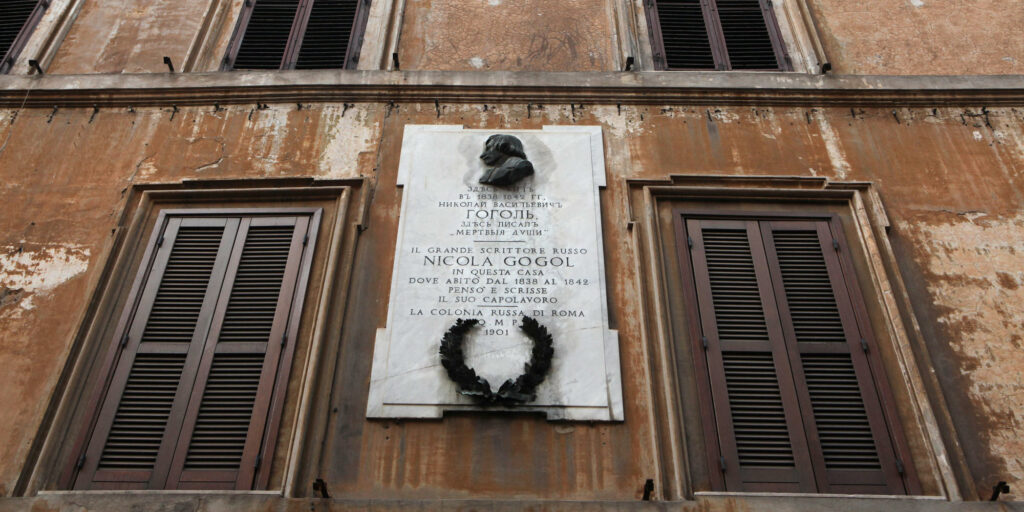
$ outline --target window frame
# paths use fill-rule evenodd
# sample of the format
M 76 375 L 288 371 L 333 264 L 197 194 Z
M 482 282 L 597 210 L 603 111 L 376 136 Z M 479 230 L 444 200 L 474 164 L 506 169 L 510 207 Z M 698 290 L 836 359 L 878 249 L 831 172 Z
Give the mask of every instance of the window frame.
M 282 60 L 278 70 L 294 70 L 297 62 L 315 0 L 298 0 L 296 12 L 282 56 Z M 357 69 L 372 0 L 357 0 L 357 8 L 346 49 L 344 63 L 341 67 L 327 69 Z M 253 11 L 259 0 L 245 0 L 237 23 L 231 37 L 222 65 L 223 72 L 237 70 L 234 66 L 248 28 Z
M 102 409 L 111 407 L 109 393 L 121 391 L 111 387 L 118 373 L 125 373 L 122 378 L 127 378 L 127 369 L 120 366 L 123 357 L 135 357 L 137 353 L 128 354 L 128 350 L 137 350 L 138 339 L 129 345 L 118 341 L 128 339 L 128 331 L 133 327 L 146 287 L 153 287 L 153 270 L 160 249 L 165 247 L 163 240 L 172 220 L 218 221 L 231 218 L 246 219 L 292 217 L 308 217 L 308 227 L 304 235 L 315 243 L 323 213 L 321 208 L 281 208 L 218 208 L 164 209 L 159 213 L 124 308 L 110 342 L 110 348 L 101 368 L 102 385 L 97 387 L 89 400 L 87 410 L 93 411 L 88 426 L 80 432 L 76 445 L 81 455 L 70 470 L 72 482 L 67 486 L 77 489 L 102 489 L 82 480 L 82 471 L 90 468 L 94 471 L 105 441 L 94 444 L 93 436 L 106 415 Z M 298 274 L 294 277 L 295 289 L 285 319 L 289 341 L 281 348 L 276 361 L 277 368 L 264 413 L 260 447 L 254 452 L 243 453 L 242 465 L 249 459 L 271 460 L 276 446 L 276 439 L 299 328 L 299 324 L 310 274 L 315 245 L 302 247 L 298 255 Z M 270 462 L 255 467 L 252 476 L 245 476 L 250 469 L 240 465 L 238 480 L 252 480 L 251 490 L 265 489 L 269 480 Z M 194 384 L 188 385 L 183 396 L 184 422 L 194 409 L 191 404 L 202 397 L 203 388 L 198 388 L 198 375 Z M 181 447 L 175 447 L 158 460 L 153 471 L 168 473 L 180 457 Z M 218 293 L 237 268 L 226 260 L 220 276 L 210 276 Z M 216 343 L 206 331 L 197 347 L 190 347 L 188 352 L 199 351 L 199 358 Z M 214 299 L 215 311 L 210 312 L 215 318 L 228 303 Z M 175 445 L 182 441 L 180 431 L 166 434 Z M 164 477 L 163 490 L 169 490 L 167 484 L 179 481 L 173 475 Z M 211 322 L 207 330 L 212 331 L 214 326 Z M 228 255 L 242 252 L 231 250 Z M 254 409 L 253 417 L 260 412 Z
M 35 6 L 16 36 L 8 50 L 2 55 L 0 55 L 0 74 L 4 74 L 8 73 L 12 70 L 17 59 L 28 42 L 35 28 L 42 18 L 49 6 L 49 0 L 37 0 Z
M 654 69 L 661 71 L 775 71 L 788 72 L 793 71 L 793 64 L 784 40 L 771 0 L 758 0 L 775 57 L 778 65 L 774 68 L 736 70 L 732 68 L 728 54 L 727 45 L 717 9 L 717 0 L 699 0 L 714 65 L 714 69 L 702 68 L 677 68 L 669 67 L 657 5 L 657 0 L 641 0 L 643 4 L 651 46 Z
M 904 492 L 890 492 L 882 494 L 921 494 L 921 488 L 899 417 L 894 405 L 894 398 L 879 355 L 877 342 L 868 319 L 867 310 L 839 218 L 835 213 L 816 213 L 812 210 L 792 212 L 754 212 L 674 208 L 672 226 L 688 316 L 691 357 L 695 367 L 709 474 L 714 492 L 756 492 L 773 491 L 773 484 L 742 483 L 736 475 L 739 465 L 733 450 L 724 450 L 722 429 L 727 426 L 716 420 L 718 407 L 730 407 L 714 399 L 714 395 L 721 395 L 725 389 L 713 390 L 717 386 L 725 386 L 724 376 L 716 379 L 707 363 L 708 351 L 703 345 L 702 318 L 715 313 L 699 305 L 708 301 L 697 298 L 702 292 L 696 281 L 688 224 L 692 222 L 748 222 L 754 224 L 765 258 L 764 267 L 773 284 L 760 292 L 769 294 L 771 310 L 764 311 L 767 318 L 777 312 L 779 328 L 784 331 L 786 323 L 780 319 L 789 315 L 789 310 L 783 308 L 778 295 L 783 292 L 776 269 L 769 263 L 778 256 L 769 252 L 769 241 L 761 238 L 772 223 L 790 223 L 801 222 L 827 226 L 836 244 L 838 269 L 829 268 L 830 278 L 837 280 L 846 290 L 834 290 L 837 302 L 842 302 L 841 293 L 846 296 L 848 312 L 868 348 L 864 351 L 871 388 L 866 390 L 863 384 L 859 385 L 861 394 L 875 393 L 888 439 L 874 440 L 886 444 L 878 448 L 887 484 L 891 490 L 895 478 Z M 822 489 L 816 488 L 827 484 L 826 469 L 821 460 L 814 456 L 816 437 L 811 435 L 809 425 L 814 423 L 814 417 L 803 395 L 795 391 L 791 397 L 796 402 L 789 405 L 798 409 L 797 425 L 789 425 L 791 440 L 796 429 L 796 441 L 806 441 L 806 445 L 793 443 L 794 457 L 799 460 L 801 451 L 806 461 L 796 463 L 795 472 L 810 474 L 800 491 L 812 494 L 858 492 L 850 489 Z M 783 376 L 798 387 L 802 384 L 803 370 L 795 362 L 801 356 L 798 351 L 794 352 L 795 342 L 788 333 L 773 350 L 785 368 Z M 885 461 L 884 451 L 890 451 L 895 460 L 895 467 Z M 865 402 L 866 415 L 871 418 L 871 406 Z M 719 456 L 727 461 L 728 469 L 721 467 Z M 780 388 L 787 385 L 780 381 Z
M 936 496 L 953 500 L 963 499 L 962 489 L 970 488 L 965 456 L 957 440 L 957 432 L 938 381 L 903 278 L 888 234 L 891 224 L 876 185 L 870 182 L 831 181 L 827 178 L 781 174 L 753 176 L 720 173 L 680 174 L 667 172 L 661 177 L 626 179 L 627 230 L 635 254 L 633 271 L 638 277 L 638 318 L 646 351 L 650 354 L 650 395 L 656 444 L 667 448 L 661 451 L 659 484 L 663 500 L 689 500 L 706 496 L 720 497 L 762 495 L 758 493 L 712 491 L 709 472 L 719 461 L 708 459 L 690 343 L 693 338 L 679 270 L 671 210 L 675 208 L 721 212 L 741 210 L 743 214 L 784 211 L 837 213 L 841 218 L 846 239 L 868 309 L 870 323 L 878 340 L 878 355 L 883 362 L 885 374 L 897 400 L 894 405 L 909 443 L 911 459 L 903 461 L 916 469 L 921 486 L 920 496 Z
M 129 189 L 118 218 L 112 219 L 110 239 L 97 249 L 91 268 L 95 265 L 87 300 L 76 314 L 77 329 L 69 341 L 66 358 L 24 465 L 12 491 L 13 496 L 28 496 L 71 489 L 76 462 L 85 446 L 76 444 L 94 415 L 89 400 L 96 389 L 105 386 L 101 369 L 108 367 L 112 352 L 110 341 L 127 304 L 130 288 L 145 257 L 144 252 L 162 210 L 209 208 L 240 208 L 250 211 L 260 208 L 319 208 L 324 211 L 313 253 L 310 276 L 285 397 L 273 406 L 283 408 L 279 418 L 277 446 L 262 462 L 271 466 L 266 491 L 243 491 L 250 493 L 271 493 L 293 498 L 308 495 L 308 482 L 317 472 L 321 457 L 318 448 L 325 437 L 330 411 L 322 405 L 329 400 L 329 390 L 346 318 L 337 312 L 346 311 L 359 234 L 366 226 L 370 193 L 366 179 L 261 178 L 241 179 L 187 180 L 176 183 L 137 184 Z

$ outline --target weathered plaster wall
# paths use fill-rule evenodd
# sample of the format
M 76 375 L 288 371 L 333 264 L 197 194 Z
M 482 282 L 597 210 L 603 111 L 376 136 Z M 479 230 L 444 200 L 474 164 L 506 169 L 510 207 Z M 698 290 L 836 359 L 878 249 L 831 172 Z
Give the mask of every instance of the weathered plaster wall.
M 164 0 L 124 0 L 120 1 L 88 1 L 84 2 L 68 34 L 58 49 L 47 72 L 57 74 L 162 72 L 168 70 L 162 59 L 168 55 L 180 70 L 190 46 L 197 35 L 207 9 L 211 0 L 185 2 Z
M 402 22 L 398 52 L 402 70 L 613 71 L 618 37 L 611 0 L 568 0 L 560 3 L 541 0 L 408 0 Z M 1024 6 L 1014 0 L 867 0 L 859 2 L 840 0 L 809 0 L 814 9 L 827 55 L 837 74 L 1024 74 L 1024 39 L 1018 36 L 1024 21 Z M 56 74 L 166 71 L 161 57 L 170 56 L 179 71 L 188 56 L 197 70 L 218 70 L 242 4 L 239 0 L 205 0 L 198 2 L 176 2 L 165 0 L 126 0 L 119 2 L 84 1 L 47 72 Z M 198 37 L 204 39 L 190 57 L 188 51 Z M 387 33 L 373 33 L 373 37 L 388 39 Z M 37 48 L 42 39 L 36 38 L 31 48 Z
M 1024 24 L 1024 4 L 1016 0 L 866 0 L 852 2 L 847 0 L 809 0 L 815 9 L 827 54 L 837 73 L 844 74 L 942 75 L 959 74 L 1024 74 L 1024 39 L 1020 35 L 1020 29 Z
M 363 169 L 372 169 L 373 148 L 379 136 L 378 109 L 349 105 L 327 106 L 299 112 L 293 105 L 258 110 L 247 107 L 180 109 L 149 109 L 102 111 L 93 116 L 91 109 L 0 112 L 0 203 L 9 207 L 0 218 L 0 355 L 5 370 L 0 373 L 0 438 L 0 494 L 8 494 L 15 482 L 103 262 L 98 260 L 107 248 L 127 190 L 134 183 L 229 177 L 266 177 L 296 175 L 332 178 L 358 176 Z
M 816 176 L 875 182 L 894 222 L 892 238 L 957 426 L 977 489 L 964 489 L 968 497 L 987 491 L 998 477 L 1018 489 L 1024 482 L 1020 453 L 1024 402 L 1020 334 L 1024 303 L 1021 299 L 1024 189 L 1024 112 L 1013 109 L 842 109 L 681 106 L 427 104 L 271 105 L 263 110 L 250 106 L 125 109 L 40 109 L 0 112 L 0 201 L 5 207 L 0 226 L 0 322 L 0 357 L 12 371 L 0 372 L 0 492 L 9 493 L 19 473 L 95 279 L 126 189 L 133 183 L 177 181 L 188 178 L 256 178 L 274 176 L 371 177 L 375 188 L 367 229 L 360 237 L 351 294 L 359 299 L 348 309 L 320 474 L 334 494 L 361 499 L 384 494 L 398 499 L 483 498 L 637 499 L 645 479 L 656 477 L 659 454 L 653 440 L 646 353 L 642 343 L 636 253 L 625 226 L 626 178 L 664 178 L 670 173 Z M 461 124 L 478 129 L 538 128 L 546 124 L 597 124 L 604 127 L 609 187 L 602 195 L 611 320 L 620 333 L 626 407 L 626 423 L 555 425 L 535 417 L 456 415 L 439 422 L 364 421 L 372 332 L 384 322 L 400 196 L 394 185 L 402 131 L 407 124 Z
M 409 0 L 407 4 L 402 26 L 399 54 L 402 70 L 441 70 L 578 71 L 611 70 L 615 40 L 611 4 L 606 0 L 571 0 L 560 2 L 544 0 Z

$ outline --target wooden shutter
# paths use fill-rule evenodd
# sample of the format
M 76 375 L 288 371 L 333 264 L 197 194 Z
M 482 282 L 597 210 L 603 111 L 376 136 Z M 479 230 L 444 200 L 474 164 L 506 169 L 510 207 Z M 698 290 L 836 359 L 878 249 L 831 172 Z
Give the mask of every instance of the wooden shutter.
M 257 480 L 265 485 L 266 478 L 257 479 L 261 455 L 271 453 L 293 346 L 312 251 L 307 237 L 315 234 L 308 216 L 193 218 L 170 217 L 164 226 L 151 266 L 139 271 L 148 274 L 126 336 L 121 341 L 123 348 L 102 405 L 74 486 L 79 489 L 251 489 Z
M 884 381 L 877 384 L 867 353 L 870 334 L 858 319 L 854 302 L 855 285 L 848 285 L 836 248 L 840 245 L 828 221 L 738 220 L 686 219 L 685 226 L 689 256 L 683 270 L 692 269 L 702 338 L 694 352 L 703 356 L 697 369 L 707 372 L 707 396 L 715 413 L 706 431 L 713 437 L 707 445 L 721 457 L 719 487 L 731 491 L 780 491 L 905 494 L 907 489 L 892 432 L 883 410 Z
M 897 460 L 867 356 L 868 334 L 862 332 L 854 312 L 850 291 L 844 279 L 837 252 L 838 240 L 826 221 L 769 221 L 761 225 L 788 351 L 797 381 L 800 404 L 805 411 L 804 420 L 820 492 L 906 494 Z
M 721 455 L 720 468 L 723 472 L 727 491 L 756 490 L 787 492 L 813 492 L 814 486 L 809 457 L 803 439 L 803 427 L 783 341 L 767 267 L 756 222 L 744 221 L 688 220 L 687 227 L 693 242 L 692 261 L 705 348 Z
M 294 39 L 295 25 L 302 22 L 299 14 L 300 0 L 249 0 L 253 4 L 243 12 L 241 25 L 236 36 L 238 40 L 233 47 L 235 53 L 231 67 L 235 69 L 287 69 L 286 59 L 293 49 L 290 43 Z
M 654 9 L 647 10 L 655 43 L 655 59 L 661 69 L 716 69 L 712 46 L 709 40 L 705 13 L 702 7 L 703 0 L 658 0 Z
M 365 10 L 366 2 L 362 0 L 314 0 L 306 26 L 301 39 L 301 44 L 295 67 L 301 69 L 355 68 L 358 62 L 359 51 L 361 44 L 365 18 L 360 11 Z
M 646 4 L 656 68 L 671 70 L 741 70 L 789 70 L 790 66 L 784 49 L 784 45 L 769 0 L 649 0 Z
M 0 73 L 6 73 L 11 69 L 18 54 L 29 38 L 31 30 L 42 16 L 47 4 L 39 0 L 6 0 L 0 6 L 0 59 Z
M 775 70 L 781 68 L 780 63 L 782 59 L 777 57 L 777 48 L 781 48 L 781 41 L 776 44 L 773 18 L 767 0 L 714 0 L 717 16 L 724 40 L 728 62 L 727 69 L 742 70 Z
M 357 63 L 368 7 L 367 0 L 250 0 L 242 14 L 225 64 L 227 69 L 311 69 L 354 68 Z

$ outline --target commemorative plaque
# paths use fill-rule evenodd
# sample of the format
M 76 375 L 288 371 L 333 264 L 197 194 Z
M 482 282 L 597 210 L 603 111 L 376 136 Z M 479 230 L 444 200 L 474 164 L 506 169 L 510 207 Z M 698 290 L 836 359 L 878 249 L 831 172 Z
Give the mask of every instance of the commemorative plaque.
M 439 418 L 447 410 L 511 410 L 542 411 L 552 420 L 622 421 L 623 417 L 617 332 L 609 329 L 598 189 L 606 184 L 600 127 L 547 126 L 542 130 L 469 130 L 456 126 L 406 126 L 397 181 L 403 192 L 386 328 L 377 330 L 367 417 Z

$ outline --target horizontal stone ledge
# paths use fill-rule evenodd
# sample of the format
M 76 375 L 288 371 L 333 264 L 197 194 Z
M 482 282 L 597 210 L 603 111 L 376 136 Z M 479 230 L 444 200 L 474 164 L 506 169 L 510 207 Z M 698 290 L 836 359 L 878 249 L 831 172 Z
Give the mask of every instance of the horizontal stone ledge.
M 480 72 L 319 70 L 315 71 L 244 71 L 209 73 L 176 73 L 64 75 L 0 75 L 0 107 L 54 107 L 202 105 L 258 103 L 320 103 L 339 102 L 410 103 L 414 102 L 473 103 L 716 105 L 901 107 L 986 106 L 1024 106 L 1024 75 L 939 76 L 814 75 L 773 72 Z
M 754 512 L 808 512 L 824 510 L 840 510 L 846 512 L 873 512 L 881 509 L 890 512 L 949 512 L 1024 511 L 1024 502 L 955 502 L 923 497 L 881 497 L 822 495 L 764 495 L 733 493 L 711 496 L 699 496 L 694 500 L 672 501 L 643 501 L 639 499 L 629 501 L 508 499 L 431 499 L 317 498 L 285 498 L 271 493 L 178 491 L 79 491 L 56 492 L 41 492 L 37 497 L 13 498 L 0 498 L 0 512 L 35 509 L 56 510 L 72 509 L 84 511 L 133 510 L 137 508 L 211 512 L 246 510 L 280 511 L 315 510 L 332 512 L 374 510 L 383 511 L 412 511 L 435 510 L 460 511 L 501 511 L 538 510 L 584 512 L 606 512 L 630 510 L 654 512 L 733 512 L 739 510 Z

